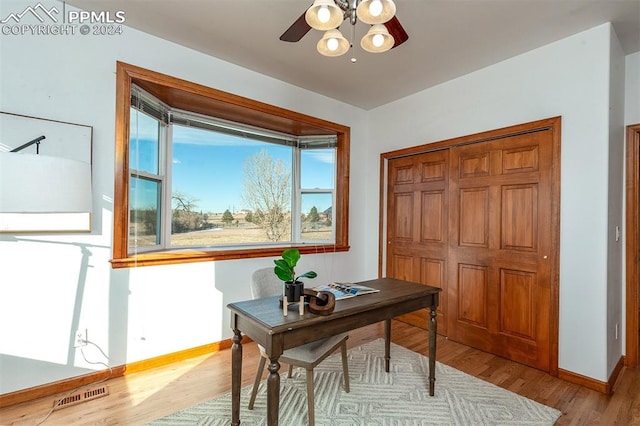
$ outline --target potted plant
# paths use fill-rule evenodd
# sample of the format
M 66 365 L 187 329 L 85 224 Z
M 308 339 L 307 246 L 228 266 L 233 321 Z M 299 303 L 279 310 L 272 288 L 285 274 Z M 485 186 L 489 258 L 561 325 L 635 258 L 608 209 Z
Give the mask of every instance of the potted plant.
M 274 272 L 284 283 L 283 293 L 289 302 L 293 302 L 298 301 L 304 292 L 304 284 L 299 279 L 304 277 L 312 279 L 317 277 L 317 273 L 313 271 L 309 271 L 299 275 L 296 275 L 295 268 L 301 256 L 299 250 L 295 248 L 284 249 L 280 259 L 274 260 L 275 265 Z

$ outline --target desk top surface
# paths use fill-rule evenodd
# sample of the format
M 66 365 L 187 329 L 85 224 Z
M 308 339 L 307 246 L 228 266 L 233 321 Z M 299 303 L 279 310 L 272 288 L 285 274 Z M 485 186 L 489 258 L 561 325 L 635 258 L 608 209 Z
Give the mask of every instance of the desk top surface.
M 330 321 L 394 305 L 421 299 L 433 300 L 440 293 L 441 289 L 436 287 L 390 278 L 382 278 L 356 283 L 380 290 L 379 292 L 360 295 L 345 299 L 337 300 L 334 311 L 328 315 L 316 315 L 306 311 L 304 315 L 299 315 L 297 306 L 290 308 L 287 316 L 282 315 L 282 310 L 279 306 L 279 296 L 242 301 L 228 304 L 228 309 L 235 315 L 249 319 L 275 332 L 283 328 L 289 330 L 296 328 L 307 327 L 324 322 Z

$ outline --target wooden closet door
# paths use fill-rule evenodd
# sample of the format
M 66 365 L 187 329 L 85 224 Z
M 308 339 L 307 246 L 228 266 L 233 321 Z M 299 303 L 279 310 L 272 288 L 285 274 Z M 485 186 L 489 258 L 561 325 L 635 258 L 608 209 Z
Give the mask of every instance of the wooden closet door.
M 452 148 L 450 149 L 449 210 L 448 302 L 447 308 L 448 338 L 546 371 L 550 371 L 551 254 L 552 192 L 551 171 L 553 156 L 550 129 Z
M 448 160 L 449 154 L 448 150 L 444 150 L 389 160 L 388 168 L 387 201 L 387 251 L 386 276 L 443 288 L 438 313 L 438 333 L 446 335 L 447 326 L 444 316 L 447 304 L 446 284 L 448 239 L 448 187 L 447 182 L 449 177 Z M 399 317 L 399 319 L 422 328 L 427 328 L 427 313 L 425 309 Z

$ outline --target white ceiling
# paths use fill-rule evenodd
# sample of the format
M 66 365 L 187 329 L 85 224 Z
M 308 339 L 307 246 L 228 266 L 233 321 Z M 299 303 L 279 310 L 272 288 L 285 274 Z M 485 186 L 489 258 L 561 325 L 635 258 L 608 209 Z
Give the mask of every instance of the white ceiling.
M 327 58 L 317 53 L 315 46 L 322 33 L 313 29 L 298 43 L 281 42 L 278 37 L 311 5 L 312 0 L 73 0 L 66 3 L 88 10 L 125 11 L 126 25 L 211 55 L 224 60 L 364 109 L 371 109 L 384 104 L 606 22 L 612 22 L 626 55 L 640 50 L 640 0 L 395 0 L 399 20 L 409 35 L 409 40 L 397 48 L 382 54 L 370 54 L 360 49 L 359 40 L 369 27 L 361 22 L 355 26 L 356 38 L 353 49 L 343 57 Z M 340 29 L 350 39 L 353 28 L 346 20 Z M 357 62 L 351 63 L 351 56 L 357 57 Z

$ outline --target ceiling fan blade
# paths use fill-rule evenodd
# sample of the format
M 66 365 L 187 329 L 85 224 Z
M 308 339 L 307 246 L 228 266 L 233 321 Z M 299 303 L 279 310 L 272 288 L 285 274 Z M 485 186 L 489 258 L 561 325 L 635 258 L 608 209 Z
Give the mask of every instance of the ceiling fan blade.
M 306 21 L 304 12 L 280 37 L 280 41 L 294 42 L 298 42 L 311 28 Z
M 397 47 L 403 43 L 408 40 L 409 36 L 408 35 L 400 23 L 396 16 L 395 16 L 384 24 L 389 32 L 393 37 L 395 42 L 393 48 Z

